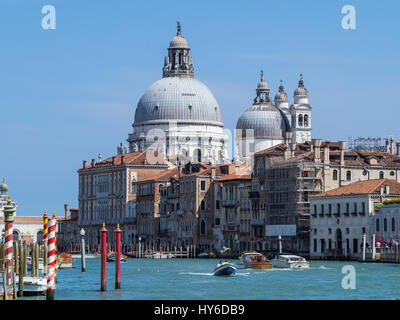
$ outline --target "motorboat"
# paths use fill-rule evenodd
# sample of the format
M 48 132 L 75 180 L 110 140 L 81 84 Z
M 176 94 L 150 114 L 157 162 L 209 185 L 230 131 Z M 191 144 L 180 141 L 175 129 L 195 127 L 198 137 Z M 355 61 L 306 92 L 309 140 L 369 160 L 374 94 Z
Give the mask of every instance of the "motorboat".
M 272 263 L 274 268 L 309 268 L 309 262 L 304 258 L 303 257 L 291 254 L 278 254 L 275 258 L 271 260 Z
M 240 258 L 245 268 L 264 269 L 272 269 L 272 265 L 270 261 L 262 254 L 258 252 L 243 252 Z
M 152 254 L 154 259 L 159 259 L 174 258 L 174 255 L 171 253 L 160 252 L 156 252 Z
M 30 296 L 37 295 L 43 295 L 46 293 L 47 287 L 47 278 L 46 276 L 40 277 L 24 276 L 23 279 L 23 294 L 27 296 L 32 295 Z M 19 278 L 20 277 L 16 276 L 16 280 L 17 288 L 19 282 Z
M 91 254 L 93 253 L 85 253 L 85 259 L 97 258 L 101 257 L 101 254 L 97 253 Z M 73 255 L 72 253 L 72 258 L 75 259 L 81 259 L 82 255 L 81 253 L 77 254 L 79 253 L 74 253 Z
M 115 254 L 111 254 L 107 256 L 107 262 L 114 262 L 116 261 Z M 121 254 L 120 261 L 121 263 L 125 263 L 126 261 L 127 256 L 126 256 L 123 254 Z
M 199 254 L 198 253 L 197 258 L 214 258 L 216 257 L 215 253 L 211 252 L 207 253 L 209 252 L 203 252 Z
M 234 264 L 227 262 L 223 262 L 221 261 L 217 266 L 213 272 L 213 275 L 216 276 L 232 276 L 236 274 L 237 268 Z

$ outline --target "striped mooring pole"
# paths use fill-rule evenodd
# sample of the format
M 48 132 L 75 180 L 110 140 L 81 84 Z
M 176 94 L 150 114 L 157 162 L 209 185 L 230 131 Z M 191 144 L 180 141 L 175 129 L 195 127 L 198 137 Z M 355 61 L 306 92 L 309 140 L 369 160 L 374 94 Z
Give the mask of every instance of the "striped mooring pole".
M 56 265 L 56 261 L 55 256 L 56 252 L 55 245 L 56 238 L 55 237 L 55 228 L 56 220 L 54 219 L 50 219 L 48 223 L 48 270 L 47 283 L 46 300 L 54 300 L 55 279 Z
M 101 235 L 101 291 L 106 291 L 106 269 L 107 249 L 107 230 L 105 227 L 105 223 L 103 223 L 103 226 L 101 230 L 100 229 Z
M 117 227 L 115 231 L 116 235 L 116 241 L 115 260 L 115 289 L 120 289 L 121 287 L 121 229 L 119 228 L 119 224 L 117 224 Z
M 5 232 L 5 250 L 6 272 L 6 285 L 11 287 L 12 283 L 12 277 L 13 255 L 13 223 L 14 219 L 13 218 L 15 209 L 11 203 L 11 198 L 9 195 L 8 198 L 7 203 L 3 210 L 4 214 Z
M 45 212 L 43 216 L 43 241 L 44 247 L 47 247 L 48 243 L 48 217 L 46 209 Z M 43 266 L 43 271 L 44 275 L 47 275 L 47 262 L 46 264 L 44 263 Z M 44 254 L 45 254 L 47 250 L 45 248 L 44 250 Z M 48 259 L 43 259 L 43 262 L 45 262 Z
M 57 259 L 58 261 L 57 254 L 57 220 L 55 213 L 55 211 L 53 211 L 53 215 L 52 218 L 55 222 L 54 223 L 55 227 L 54 231 L 54 235 L 55 241 L 54 239 L 55 247 L 55 258 L 54 273 L 55 282 L 57 282 Z

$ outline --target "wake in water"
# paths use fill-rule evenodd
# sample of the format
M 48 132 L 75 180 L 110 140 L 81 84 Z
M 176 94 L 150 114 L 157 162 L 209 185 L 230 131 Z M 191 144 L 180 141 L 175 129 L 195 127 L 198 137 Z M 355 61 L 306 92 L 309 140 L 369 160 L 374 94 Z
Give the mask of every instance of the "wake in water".
M 212 273 L 201 273 L 185 272 L 180 272 L 179 274 L 193 275 L 206 276 L 214 276 L 214 274 Z M 237 273 L 233 276 L 248 276 L 250 275 L 249 271 L 248 273 Z

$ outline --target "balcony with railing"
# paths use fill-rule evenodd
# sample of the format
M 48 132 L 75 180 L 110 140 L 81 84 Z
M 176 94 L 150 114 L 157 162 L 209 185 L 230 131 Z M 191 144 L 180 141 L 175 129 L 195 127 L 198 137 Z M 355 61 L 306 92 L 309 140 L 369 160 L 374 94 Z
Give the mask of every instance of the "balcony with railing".
M 238 201 L 234 199 L 226 199 L 222 201 L 222 206 L 225 207 L 235 207 L 238 203 Z

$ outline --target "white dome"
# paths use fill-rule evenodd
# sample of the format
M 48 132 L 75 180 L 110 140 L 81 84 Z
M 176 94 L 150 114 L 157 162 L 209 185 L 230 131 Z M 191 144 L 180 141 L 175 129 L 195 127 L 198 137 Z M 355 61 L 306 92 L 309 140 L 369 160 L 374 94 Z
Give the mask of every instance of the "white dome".
M 179 35 L 177 35 L 171 40 L 170 44 L 170 48 L 188 48 L 188 44 L 186 39 Z
M 219 106 L 214 96 L 208 88 L 200 81 L 196 79 L 188 77 L 166 77 L 157 81 L 148 88 L 141 98 L 136 108 L 134 126 L 139 124 L 148 123 L 164 123 L 172 120 L 199 123 L 205 123 L 214 125 L 223 126 Z
M 254 130 L 254 138 L 257 139 L 261 138 L 276 139 L 284 139 L 286 133 L 290 128 L 288 120 L 284 114 L 276 107 L 271 103 L 265 103 L 261 104 L 256 104 L 247 109 L 240 117 L 237 122 L 236 129 L 242 129 L 242 137 L 246 137 L 246 129 L 250 129 Z

